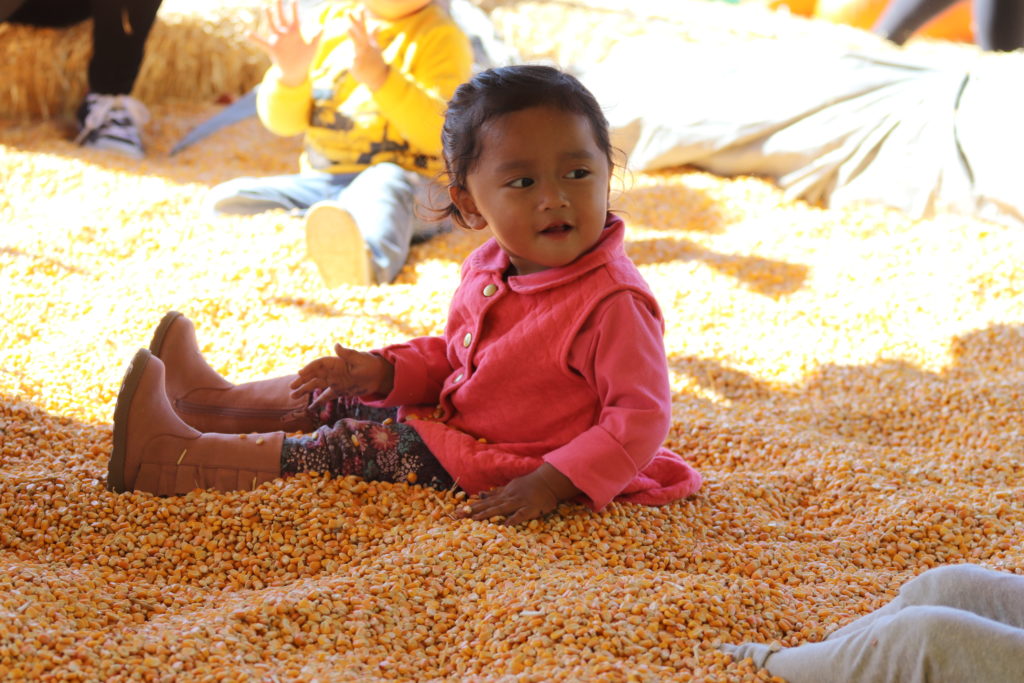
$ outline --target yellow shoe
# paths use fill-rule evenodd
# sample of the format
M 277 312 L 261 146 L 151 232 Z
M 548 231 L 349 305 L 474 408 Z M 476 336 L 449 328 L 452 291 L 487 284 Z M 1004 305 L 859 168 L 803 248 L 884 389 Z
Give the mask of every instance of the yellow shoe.
M 307 254 L 316 265 L 327 287 L 333 288 L 343 284 L 368 286 L 374 284 L 370 266 L 370 253 L 359 229 L 350 213 L 337 203 L 325 201 L 313 205 L 307 213 L 305 222 Z

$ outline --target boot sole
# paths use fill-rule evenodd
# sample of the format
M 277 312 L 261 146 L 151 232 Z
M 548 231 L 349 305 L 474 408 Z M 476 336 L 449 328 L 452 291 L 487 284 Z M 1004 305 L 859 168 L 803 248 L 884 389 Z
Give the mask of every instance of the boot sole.
M 165 338 L 171 327 L 176 320 L 184 315 L 179 312 L 175 311 L 170 311 L 163 316 L 154 333 L 151 341 L 149 345 L 149 351 L 159 358 Z
M 307 214 L 305 223 L 307 254 L 315 264 L 326 286 L 331 289 L 343 285 L 369 286 L 373 284 L 370 270 L 368 249 L 360 231 L 349 213 L 340 207 L 322 203 L 313 206 Z
M 136 353 L 126 370 L 118 395 L 114 414 L 113 449 L 108 465 L 107 490 L 122 494 L 126 490 L 124 474 L 127 440 L 127 422 L 131 404 L 152 354 L 148 349 L 139 349 Z

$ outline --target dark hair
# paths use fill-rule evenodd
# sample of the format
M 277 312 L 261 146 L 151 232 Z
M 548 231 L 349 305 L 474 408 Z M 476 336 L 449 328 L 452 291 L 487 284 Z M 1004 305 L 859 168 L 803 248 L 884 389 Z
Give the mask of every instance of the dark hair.
M 604 152 L 611 167 L 613 150 L 610 141 L 607 121 L 596 99 L 577 78 L 556 68 L 540 65 L 516 65 L 490 69 L 479 73 L 457 88 L 447 107 L 442 133 L 442 140 L 448 187 L 465 189 L 467 176 L 481 153 L 479 133 L 486 122 L 506 114 L 538 106 L 544 106 L 584 116 L 588 119 L 598 147 Z M 451 201 L 441 212 L 443 217 L 449 217 L 460 226 L 468 227 L 458 208 Z

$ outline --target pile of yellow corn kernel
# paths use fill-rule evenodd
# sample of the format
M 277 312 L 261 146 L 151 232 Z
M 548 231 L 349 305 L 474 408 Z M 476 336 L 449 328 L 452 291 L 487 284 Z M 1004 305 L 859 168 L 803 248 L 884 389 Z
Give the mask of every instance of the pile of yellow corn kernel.
M 694 171 L 632 176 L 613 192 L 613 205 L 629 222 L 628 249 L 664 308 L 674 419 L 668 443 L 703 473 L 706 485 L 695 497 L 660 508 L 614 504 L 599 514 L 569 503 L 547 518 L 516 528 L 452 518 L 461 496 L 422 488 L 301 475 L 240 493 L 195 492 L 175 499 L 107 492 L 105 482 L 114 402 L 124 368 L 167 309 L 178 309 L 195 320 L 202 349 L 216 369 L 235 382 L 294 371 L 338 342 L 365 348 L 441 331 L 460 262 L 482 239 L 459 231 L 418 246 L 393 286 L 326 290 L 304 254 L 301 220 L 282 214 L 210 220 L 198 216 L 203 195 L 214 183 L 240 175 L 291 172 L 298 141 L 274 138 L 252 120 L 233 126 L 175 157 L 167 156 L 173 142 L 216 109 L 199 105 L 154 105 L 145 161 L 75 148 L 61 122 L 0 123 L 0 616 L 0 679 L 606 681 L 769 680 L 769 676 L 716 651 L 719 642 L 809 643 L 889 600 L 902 582 L 934 565 L 967 562 L 1024 573 L 1024 290 L 1024 233 L 951 215 L 918 222 L 886 209 L 826 210 L 787 200 L 770 183 L 751 178 L 723 179 Z

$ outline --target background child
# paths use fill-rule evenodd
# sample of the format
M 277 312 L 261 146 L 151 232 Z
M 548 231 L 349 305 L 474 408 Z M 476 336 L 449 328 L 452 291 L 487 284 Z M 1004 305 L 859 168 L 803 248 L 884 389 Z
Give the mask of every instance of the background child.
M 170 313 L 159 326 L 149 350 L 137 353 L 118 396 L 109 487 L 175 495 L 199 487 L 245 488 L 283 473 L 308 470 L 463 489 L 482 496 L 463 513 L 479 520 L 501 515 L 509 525 L 532 519 L 579 495 L 597 510 L 615 499 L 659 505 L 692 494 L 700 487 L 700 475 L 662 445 L 671 423 L 671 399 L 659 306 L 623 247 L 624 223 L 608 211 L 612 156 L 606 120 L 593 97 L 575 78 L 547 66 L 518 66 L 485 71 L 458 89 L 447 110 L 443 136 L 451 202 L 445 212 L 466 229 L 490 229 L 494 237 L 466 258 L 443 336 L 418 338 L 368 353 L 335 346 L 335 355 L 314 360 L 293 376 L 240 385 L 229 384 L 203 362 L 190 321 Z M 286 438 L 284 431 L 313 429 L 313 434 Z M 226 432 L 266 432 L 242 440 Z
M 738 659 L 751 657 L 756 665 L 792 683 L 819 683 L 823 681 L 843 681 L 849 683 L 924 683 L 1002 683 L 1021 680 L 1024 658 L 1024 577 L 968 564 L 933 568 L 906 583 L 892 602 L 832 633 L 826 640 L 786 649 L 751 643 L 721 647 Z
M 311 37 L 303 36 L 296 2 L 280 1 L 265 13 L 266 35 L 252 35 L 273 62 L 258 90 L 258 113 L 266 128 L 279 135 L 305 134 L 299 174 L 257 178 L 238 178 L 213 188 L 207 202 L 207 211 L 217 214 L 250 214 L 277 208 L 306 212 L 307 249 L 327 285 L 389 283 L 405 264 L 411 241 L 437 232 L 439 226 L 416 213 L 416 199 L 426 200 L 442 168 L 440 134 L 446 100 L 471 73 L 472 53 L 468 39 L 444 11 L 427 0 L 368 0 L 325 4 L 319 18 L 319 32 Z

